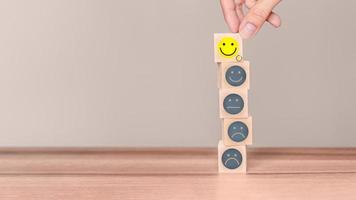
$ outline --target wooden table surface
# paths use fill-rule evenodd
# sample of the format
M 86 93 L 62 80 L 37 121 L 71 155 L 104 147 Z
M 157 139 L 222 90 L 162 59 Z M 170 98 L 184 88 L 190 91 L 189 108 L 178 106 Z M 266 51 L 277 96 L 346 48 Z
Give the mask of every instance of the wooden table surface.
M 156 149 L 102 149 L 98 148 L 82 149 L 78 148 L 64 149 L 42 149 L 27 148 L 23 149 L 0 149 L 0 199 L 87 199 L 213 199 L 345 199 L 356 199 L 356 149 L 352 148 L 334 149 L 277 148 L 248 149 L 248 174 L 217 174 L 217 154 L 216 149 L 199 148 L 171 149 L 160 148 Z

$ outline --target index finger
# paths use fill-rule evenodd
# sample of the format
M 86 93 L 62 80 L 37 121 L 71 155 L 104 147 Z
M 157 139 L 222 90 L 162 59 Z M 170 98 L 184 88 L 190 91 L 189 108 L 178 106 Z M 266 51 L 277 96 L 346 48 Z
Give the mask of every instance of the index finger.
M 221 0 L 221 5 L 223 12 L 224 18 L 229 27 L 232 33 L 233 32 L 237 32 L 240 24 L 239 18 L 236 12 L 236 6 L 237 6 L 234 0 Z

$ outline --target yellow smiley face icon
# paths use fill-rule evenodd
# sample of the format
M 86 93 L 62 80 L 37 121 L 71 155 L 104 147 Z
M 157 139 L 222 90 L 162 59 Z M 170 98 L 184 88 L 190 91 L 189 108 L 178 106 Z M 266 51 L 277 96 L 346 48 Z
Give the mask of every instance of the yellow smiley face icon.
M 219 42 L 217 46 L 219 52 L 222 57 L 227 58 L 233 58 L 237 56 L 238 56 L 239 48 L 239 44 L 234 38 L 230 37 L 223 37 Z

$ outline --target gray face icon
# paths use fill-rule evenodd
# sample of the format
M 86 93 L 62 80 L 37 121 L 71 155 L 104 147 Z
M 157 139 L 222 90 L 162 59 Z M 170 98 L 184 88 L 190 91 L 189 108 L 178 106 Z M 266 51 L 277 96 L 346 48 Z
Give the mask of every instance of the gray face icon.
M 225 78 L 228 83 L 233 86 L 240 86 L 245 82 L 246 78 L 246 74 L 245 70 L 242 67 L 235 65 L 233 66 L 232 66 L 227 70 L 225 74 Z
M 242 161 L 242 156 L 240 152 L 238 150 L 230 148 L 225 151 L 222 156 L 222 160 L 221 160 L 224 166 L 229 169 L 235 169 L 239 167 L 241 165 Z
M 228 112 L 230 114 L 237 114 L 241 112 L 243 110 L 244 106 L 244 102 L 241 96 L 237 94 L 231 94 L 227 96 L 226 96 L 223 102 L 223 106 L 226 112 Z
M 232 140 L 236 142 L 240 142 L 245 140 L 247 137 L 249 132 L 248 128 L 245 123 L 244 123 L 240 121 L 236 121 L 232 123 L 231 123 L 228 129 L 228 135 L 230 138 Z

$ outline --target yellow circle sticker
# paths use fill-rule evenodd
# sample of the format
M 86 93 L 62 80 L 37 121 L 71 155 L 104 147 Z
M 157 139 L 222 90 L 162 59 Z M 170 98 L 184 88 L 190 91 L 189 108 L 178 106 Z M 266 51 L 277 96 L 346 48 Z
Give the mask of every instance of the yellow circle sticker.
M 230 37 L 223 37 L 219 42 L 217 46 L 219 52 L 222 57 L 227 58 L 233 58 L 238 55 L 239 49 L 239 44 L 234 38 Z

